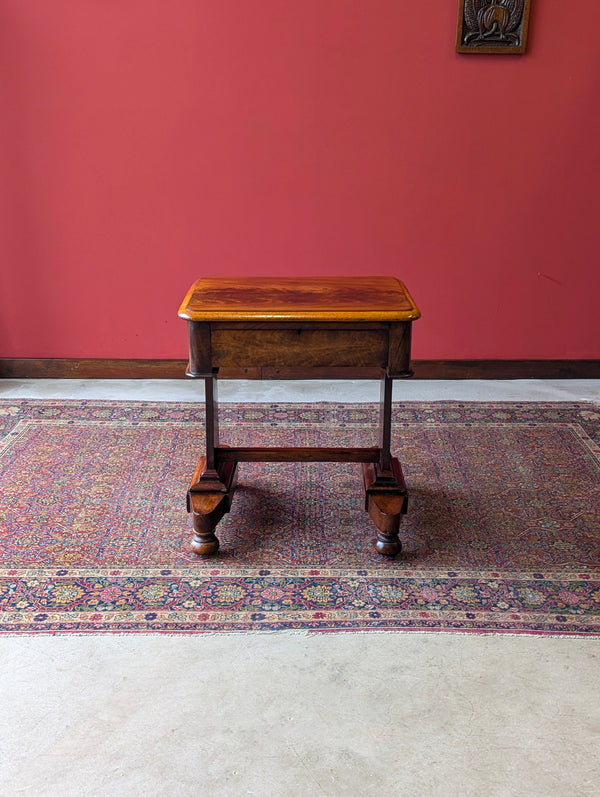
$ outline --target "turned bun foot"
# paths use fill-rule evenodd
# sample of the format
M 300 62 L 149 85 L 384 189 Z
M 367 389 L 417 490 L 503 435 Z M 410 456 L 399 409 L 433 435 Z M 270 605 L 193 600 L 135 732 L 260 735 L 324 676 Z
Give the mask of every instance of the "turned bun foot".
M 402 549 L 401 543 L 398 537 L 390 537 L 379 534 L 374 544 L 376 549 L 379 554 L 390 557 L 393 557 L 400 553 Z
M 201 537 L 195 533 L 190 546 L 193 553 L 198 555 L 205 556 L 215 555 L 219 548 L 219 541 L 215 534 L 213 534 Z

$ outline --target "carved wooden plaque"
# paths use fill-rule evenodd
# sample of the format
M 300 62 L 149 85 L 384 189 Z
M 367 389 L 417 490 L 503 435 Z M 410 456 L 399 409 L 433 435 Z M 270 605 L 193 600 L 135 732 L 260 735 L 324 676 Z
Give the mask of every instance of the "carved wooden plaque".
M 456 51 L 460 53 L 484 53 L 523 54 L 526 49 L 530 4 L 530 0 L 459 0 L 459 11 L 457 32 Z

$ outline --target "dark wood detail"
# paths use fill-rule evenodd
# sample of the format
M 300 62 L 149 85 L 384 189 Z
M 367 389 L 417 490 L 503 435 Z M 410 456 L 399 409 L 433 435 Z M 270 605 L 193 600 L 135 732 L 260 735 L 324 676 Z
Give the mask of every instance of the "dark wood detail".
M 379 484 L 379 475 L 377 465 L 363 464 L 363 476 L 365 492 L 365 506 L 377 529 L 377 538 L 375 542 L 375 548 L 381 554 L 387 556 L 394 556 L 401 551 L 401 543 L 399 537 L 399 528 L 401 516 L 407 512 L 408 500 L 404 479 L 399 461 L 394 457 L 392 461 L 391 473 L 394 478 L 386 479 L 385 488 Z
M 185 379 L 189 361 L 182 359 L 157 360 L 149 359 L 83 359 L 0 358 L 0 379 Z M 495 380 L 518 379 L 600 379 L 600 359 L 580 360 L 411 360 L 415 379 L 439 380 L 468 379 Z M 267 368 L 222 368 L 219 373 L 220 377 L 230 379 L 338 379 L 379 379 L 382 373 L 379 368 L 320 368 L 310 369 L 277 367 Z
M 190 377 L 197 377 L 206 376 L 211 374 L 211 331 L 209 323 L 193 322 L 188 322 L 189 348 L 189 362 L 186 375 Z
M 223 482 L 220 490 L 208 490 L 205 485 L 198 489 L 198 484 L 193 481 L 187 496 L 187 506 L 192 515 L 194 534 L 190 547 L 195 554 L 205 556 L 215 554 L 219 548 L 219 541 L 214 532 L 218 523 L 226 513 L 230 511 L 237 480 L 237 471 L 235 463 L 228 463 L 222 468 L 221 475 Z M 198 463 L 195 475 L 206 471 L 206 460 L 203 456 Z
M 388 374 L 392 377 L 405 377 L 412 375 L 410 361 L 411 347 L 412 325 L 409 323 L 397 323 L 390 326 L 389 335 L 389 353 Z
M 181 359 L 174 360 L 136 359 L 109 359 L 53 358 L 49 359 L 33 358 L 2 358 L 0 362 L 0 378 L 25 379 L 186 379 L 188 361 Z
M 391 468 L 391 425 L 393 382 L 392 378 L 386 375 L 381 378 L 380 387 L 379 429 L 379 439 L 380 451 L 379 466 L 382 471 L 389 471 Z
M 590 360 L 412 360 L 415 379 L 463 379 L 494 380 L 521 379 L 600 379 L 600 359 Z
M 220 476 L 217 472 L 217 467 L 216 450 L 219 445 L 218 400 L 218 389 L 216 375 L 212 375 L 209 377 L 205 378 L 205 405 L 206 455 L 205 469 L 197 480 L 211 484 L 220 482 Z
M 211 337 L 212 361 L 215 367 L 287 367 L 326 368 L 331 362 L 340 367 L 386 366 L 388 355 L 388 334 L 386 329 L 361 331 L 355 329 L 339 330 L 320 326 L 312 328 L 305 323 L 293 329 L 281 329 L 276 327 L 266 330 L 213 328 Z
M 230 447 L 222 447 L 216 450 L 217 461 L 222 462 L 340 462 L 375 463 L 380 460 L 380 449 L 376 447 L 369 448 L 309 447 L 270 447 L 266 448 L 258 447 L 246 447 L 242 448 Z
M 460 53 L 506 54 L 522 54 L 526 51 L 530 5 L 530 0 L 459 0 L 459 6 L 456 45 L 456 51 Z
M 318 379 L 322 380 L 341 379 L 364 379 L 379 380 L 383 372 L 382 368 L 369 366 L 361 367 L 319 367 L 313 368 L 287 367 L 267 367 L 260 369 L 260 378 L 269 380 L 306 379 Z M 231 376 L 232 370 L 222 368 L 218 374 L 224 378 L 236 378 Z
M 368 487 L 367 494 L 377 493 L 382 492 L 406 495 L 406 487 L 401 467 L 399 461 L 396 457 L 391 457 L 391 466 L 389 470 L 385 471 L 381 470 L 379 463 L 376 462 L 363 466 L 365 478 L 365 482 Z

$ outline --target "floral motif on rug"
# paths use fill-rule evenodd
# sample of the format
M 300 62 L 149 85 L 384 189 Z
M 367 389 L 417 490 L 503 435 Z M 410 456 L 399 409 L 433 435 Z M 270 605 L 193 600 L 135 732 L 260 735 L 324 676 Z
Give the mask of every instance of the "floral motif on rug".
M 360 465 L 311 463 L 242 463 L 232 508 L 216 529 L 222 546 L 215 558 L 196 558 L 189 550 L 191 523 L 185 511 L 185 494 L 203 445 L 203 406 L 185 403 L 2 400 L 0 408 L 0 630 L 9 633 L 189 633 L 293 629 L 318 631 L 399 630 L 591 635 L 600 634 L 600 408 L 590 403 L 394 403 L 392 450 L 401 460 L 409 492 L 409 508 L 400 528 L 403 552 L 392 560 L 378 555 L 372 546 L 376 530 L 364 508 Z M 222 404 L 220 418 L 223 442 L 238 445 L 375 445 L 377 408 L 371 404 Z

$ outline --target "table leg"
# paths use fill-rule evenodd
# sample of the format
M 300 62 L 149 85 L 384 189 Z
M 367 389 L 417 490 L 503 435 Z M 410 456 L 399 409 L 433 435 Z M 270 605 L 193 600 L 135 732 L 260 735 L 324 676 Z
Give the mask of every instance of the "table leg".
M 200 458 L 187 497 L 188 512 L 192 512 L 194 535 L 191 545 L 192 551 L 199 555 L 210 555 L 216 553 L 219 547 L 219 541 L 215 534 L 216 525 L 230 509 L 237 477 L 237 462 L 218 463 L 216 453 L 219 444 L 217 386 L 217 376 L 214 372 L 210 377 L 205 377 L 205 407 L 206 455 Z
M 206 455 L 199 460 L 187 497 L 188 510 L 193 516 L 194 537 L 191 546 L 193 552 L 200 555 L 211 555 L 219 550 L 219 541 L 215 534 L 216 525 L 230 509 L 235 488 L 237 475 L 237 461 L 219 461 L 217 377 L 215 373 L 205 378 L 206 414 Z M 401 515 L 406 513 L 408 498 L 400 464 L 397 458 L 391 456 L 392 379 L 384 374 L 381 385 L 379 460 L 362 464 L 365 493 L 365 506 L 378 530 L 375 546 L 378 552 L 387 556 L 393 556 L 400 552 L 399 527 Z
M 407 512 L 408 498 L 400 464 L 397 458 L 391 457 L 391 467 L 395 483 L 382 486 L 377 484 L 377 466 L 369 463 L 363 464 L 363 473 L 365 492 L 365 507 L 377 528 L 377 537 L 375 543 L 376 550 L 382 555 L 394 556 L 401 551 L 401 543 L 399 539 L 399 528 L 401 516 Z
M 187 495 L 188 512 L 192 512 L 194 535 L 191 545 L 191 550 L 197 555 L 213 555 L 219 550 L 219 541 L 215 533 L 215 528 L 224 515 L 230 510 L 237 479 L 237 462 L 224 463 L 221 472 L 222 484 L 226 491 L 207 490 L 205 486 L 198 483 L 193 483 Z M 205 464 L 205 458 L 201 458 L 198 467 L 199 471 Z
M 393 556 L 401 551 L 401 543 L 399 539 L 399 527 L 401 515 L 406 513 L 408 500 L 406 488 L 400 464 L 397 458 L 391 456 L 391 436 L 392 390 L 393 381 L 386 373 L 381 380 L 380 423 L 380 453 L 379 462 L 374 464 L 368 463 L 363 464 L 363 473 L 365 492 L 365 506 L 376 526 L 378 531 L 375 547 L 382 555 Z
M 379 465 L 380 471 L 385 472 L 391 471 L 391 428 L 392 396 L 393 380 L 385 373 L 381 380 L 380 387 L 380 460 Z
M 203 470 L 197 468 L 194 478 L 198 485 L 204 485 L 207 490 L 211 489 L 223 492 L 224 488 L 218 472 L 216 458 L 216 450 L 219 444 L 217 375 L 214 373 L 209 377 L 204 378 L 205 388 L 205 421 L 206 455 L 203 459 Z

